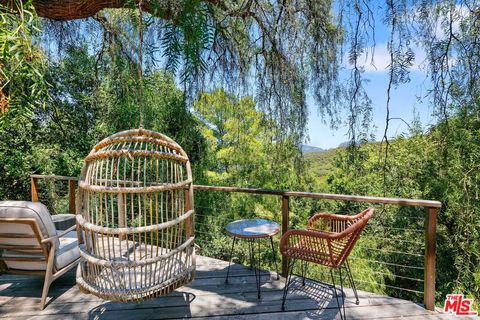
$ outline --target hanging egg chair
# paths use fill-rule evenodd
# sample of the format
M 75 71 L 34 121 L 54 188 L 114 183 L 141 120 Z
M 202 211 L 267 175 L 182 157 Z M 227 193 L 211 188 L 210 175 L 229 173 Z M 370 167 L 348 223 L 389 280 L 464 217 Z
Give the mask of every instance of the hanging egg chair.
M 107 300 L 126 302 L 142 300 L 168 294 L 173 290 L 193 280 L 195 269 L 195 257 L 193 227 L 193 190 L 190 163 L 187 155 L 177 143 L 163 134 L 142 129 L 122 131 L 109 137 L 97 144 L 86 158 L 79 181 L 79 199 L 77 209 L 77 231 L 81 240 L 80 253 L 84 260 L 78 266 L 76 278 L 77 284 L 82 292 L 90 293 Z

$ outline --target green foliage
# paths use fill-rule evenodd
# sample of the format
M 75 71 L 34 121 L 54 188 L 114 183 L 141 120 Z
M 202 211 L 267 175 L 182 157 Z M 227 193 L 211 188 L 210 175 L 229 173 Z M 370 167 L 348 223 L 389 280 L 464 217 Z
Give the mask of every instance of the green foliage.
M 44 105 L 48 85 L 43 76 L 45 69 L 45 61 L 43 53 L 33 41 L 38 34 L 39 30 L 37 24 L 37 20 L 30 1 L 22 2 L 24 1 L 15 0 L 12 4 L 12 8 L 16 13 L 0 4 L 0 98 L 3 93 L 8 100 L 8 113 L 0 113 L 0 129 L 7 125 L 11 125 L 13 120 L 28 120 L 32 115 L 34 108 Z
M 238 99 L 222 90 L 216 90 L 211 93 L 203 93 L 195 103 L 194 108 L 197 114 L 204 124 L 202 128 L 202 132 L 207 142 L 207 152 L 210 170 L 207 174 L 211 183 L 220 185 L 251 186 L 275 189 L 282 189 L 295 188 L 300 185 L 304 186 L 312 183 L 313 177 L 311 173 L 299 174 L 306 166 L 301 156 L 300 151 L 293 138 L 287 138 L 283 140 L 276 140 L 276 133 L 279 129 L 274 122 L 268 120 L 265 114 L 257 109 L 255 101 L 250 97 L 246 97 Z
M 105 137 L 118 131 L 138 127 L 139 115 L 137 93 L 138 83 L 133 70 L 107 60 L 103 61 L 106 71 L 95 75 L 92 71 L 97 62 L 84 45 L 67 48 L 67 54 L 62 60 L 50 64 L 45 73 L 46 80 L 50 83 L 46 107 L 37 109 L 30 117 L 21 116 L 16 113 L 8 113 L 12 123 L 0 127 L 2 138 L 0 142 L 0 167 L 2 171 L 0 178 L 0 199 L 30 199 L 29 176 L 34 173 L 78 176 L 84 159 L 94 144 Z M 143 81 L 144 124 L 146 128 L 163 132 L 181 144 L 190 156 L 195 174 L 201 175 L 204 146 L 204 140 L 197 125 L 198 121 L 190 113 L 185 103 L 183 92 L 176 86 L 172 76 L 166 73 L 157 72 L 144 76 Z M 57 188 L 52 184 L 42 186 L 43 193 L 40 198 L 54 211 L 66 208 L 63 204 L 58 204 Z M 115 74 L 121 67 L 123 72 Z
M 29 176 L 31 172 L 30 165 L 32 161 L 32 146 L 31 144 L 33 136 L 31 122 L 17 120 L 18 125 L 0 129 L 0 183 L 0 199 L 29 199 Z
M 15 1 L 11 2 L 19 14 L 14 14 L 0 4 L 0 100 L 0 104 L 6 103 L 0 111 L 0 198 L 19 199 L 28 198 L 29 177 L 31 165 L 35 160 L 33 153 L 31 141 L 35 135 L 36 126 L 32 123 L 34 109 L 43 106 L 48 93 L 47 89 L 48 85 L 43 76 L 45 69 L 45 60 L 40 48 L 32 42 L 38 32 L 36 16 L 31 6 L 31 2 Z
M 280 129 L 273 122 L 268 120 L 265 114 L 257 110 L 255 101 L 250 97 L 237 98 L 220 89 L 209 93 L 202 93 L 194 105 L 195 111 L 202 123 L 201 131 L 206 141 L 205 164 L 205 178 L 197 183 L 215 185 L 293 190 L 312 190 L 316 189 L 314 176 L 302 158 L 299 148 L 295 143 L 295 139 L 276 140 L 275 131 Z M 277 197 L 267 196 L 254 196 L 247 194 L 227 194 L 207 192 L 196 192 L 197 222 L 203 254 L 222 257 L 225 246 L 216 246 L 226 241 L 218 241 L 225 225 L 235 219 L 259 217 L 280 221 L 280 204 Z M 305 221 L 313 209 L 303 210 L 306 206 L 302 200 L 291 205 L 292 221 Z M 235 254 L 242 259 L 246 259 L 241 250 Z
M 338 151 L 337 147 L 336 149 L 322 150 L 324 151 L 306 153 L 304 156 L 306 160 L 309 164 L 316 175 L 319 183 L 320 183 L 323 189 L 327 188 L 326 181 L 327 175 L 331 173 L 334 168 L 334 159 Z
M 161 44 L 164 50 L 163 55 L 166 59 L 166 68 L 175 74 L 180 67 L 183 58 L 183 69 L 181 73 L 181 77 L 183 81 L 187 81 L 199 74 L 204 74 L 207 69 L 207 63 L 202 55 L 211 45 L 213 41 L 213 30 L 208 17 L 209 12 L 206 4 L 198 0 L 186 0 L 175 22 L 166 22 Z
M 442 202 L 443 206 L 438 217 L 437 250 L 437 302 L 442 302 L 448 293 L 456 292 L 478 297 L 480 293 L 480 283 L 475 276 L 478 272 L 480 264 L 480 224 L 478 218 L 480 210 L 480 204 L 478 200 L 480 151 L 480 125 L 477 117 L 472 114 L 459 113 L 456 117 L 435 127 L 427 135 L 415 135 L 409 138 L 401 137 L 390 143 L 386 165 L 383 156 L 385 145 L 373 144 L 364 144 L 358 151 L 362 160 L 356 162 L 353 171 L 347 150 L 341 150 L 334 161 L 336 169 L 328 177 L 329 189 L 335 193 L 359 194 L 408 198 L 436 199 Z M 368 229 L 368 233 L 380 236 L 367 246 L 374 245 L 384 251 L 402 252 L 402 254 L 385 255 L 379 259 L 393 264 L 412 265 L 422 265 L 423 223 L 425 216 L 424 210 L 393 206 L 380 208 Z M 422 271 L 399 270 L 394 265 L 376 269 L 381 272 L 411 278 L 422 278 Z M 390 285 L 409 288 L 415 284 L 406 279 L 394 277 L 386 282 Z M 345 205 L 344 210 L 350 210 L 355 206 Z M 415 289 L 421 291 L 422 287 L 417 285 Z M 390 294 L 394 295 L 397 293 L 386 290 Z M 395 229 L 382 230 L 386 227 Z
M 151 74 L 145 75 L 143 79 L 141 103 L 143 104 L 143 122 L 144 128 L 161 132 L 169 136 L 180 144 L 189 155 L 194 166 L 200 163 L 203 157 L 205 141 L 198 127 L 198 122 L 189 111 L 186 105 L 183 92 L 178 88 L 171 74 L 157 71 Z M 140 115 L 138 100 L 135 96 L 139 94 L 138 89 L 138 79 L 127 73 L 119 73 L 105 76 L 97 90 L 98 103 L 104 114 L 97 119 L 96 129 L 101 136 L 106 136 L 119 131 L 139 127 Z

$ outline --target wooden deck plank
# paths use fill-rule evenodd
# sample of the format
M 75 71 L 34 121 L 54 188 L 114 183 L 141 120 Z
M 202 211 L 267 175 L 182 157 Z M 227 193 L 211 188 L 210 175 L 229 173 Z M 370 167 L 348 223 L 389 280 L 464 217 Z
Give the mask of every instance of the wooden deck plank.
M 308 280 L 307 286 L 301 287 L 300 280 L 296 282 L 293 290 L 289 293 L 285 312 L 280 311 L 284 280 L 276 280 L 276 274 L 267 272 L 262 277 L 262 299 L 257 300 L 254 272 L 246 267 L 236 264 L 232 265 L 230 282 L 225 285 L 225 276 L 228 262 L 202 257 L 197 257 L 197 275 L 195 281 L 177 290 L 168 296 L 142 302 L 125 304 L 105 301 L 91 295 L 81 294 L 75 285 L 75 274 L 71 271 L 52 284 L 49 295 L 51 300 L 44 311 L 39 310 L 40 295 L 44 280 L 40 277 L 16 276 L 0 276 L 0 318 L 4 320 L 14 317 L 39 320 L 44 319 L 167 319 L 190 317 L 198 319 L 207 317 L 214 319 L 293 319 L 331 319 L 338 315 L 337 305 L 331 286 Z M 352 290 L 345 289 L 346 298 L 345 302 L 348 318 L 362 319 L 406 317 L 440 319 L 444 319 L 445 315 L 432 313 L 409 301 L 359 291 L 360 305 L 355 305 Z

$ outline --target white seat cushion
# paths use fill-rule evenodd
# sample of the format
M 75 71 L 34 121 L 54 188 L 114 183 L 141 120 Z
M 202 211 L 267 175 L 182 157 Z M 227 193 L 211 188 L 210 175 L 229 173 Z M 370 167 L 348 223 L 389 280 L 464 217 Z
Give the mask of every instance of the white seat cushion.
M 59 269 L 63 268 L 74 261 L 80 257 L 79 249 L 78 246 L 77 233 L 75 230 L 69 232 L 58 240 L 60 240 L 60 245 L 55 254 L 55 268 Z
M 181 251 L 168 260 L 162 260 L 152 264 L 147 267 L 139 266 L 135 268 L 116 268 L 103 267 L 99 269 L 99 273 L 95 275 L 94 282 L 99 281 L 106 291 L 111 290 L 114 294 L 118 294 L 118 290 L 133 290 L 136 294 L 140 294 L 141 290 L 148 290 L 149 287 L 186 277 L 194 270 L 194 266 L 191 261 L 187 264 L 181 258 L 183 254 Z M 116 238 L 111 238 L 112 241 L 104 241 L 100 238 L 95 242 L 97 243 L 96 250 L 100 259 L 118 261 L 131 261 L 147 259 L 170 252 L 170 249 L 165 248 L 158 246 L 123 240 Z M 85 251 L 85 244 L 82 246 Z M 84 268 L 87 263 L 83 263 Z

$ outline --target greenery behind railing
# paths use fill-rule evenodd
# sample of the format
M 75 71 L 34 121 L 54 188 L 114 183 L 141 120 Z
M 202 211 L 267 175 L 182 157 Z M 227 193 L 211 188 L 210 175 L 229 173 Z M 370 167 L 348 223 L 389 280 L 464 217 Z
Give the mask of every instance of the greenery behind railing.
M 421 208 L 376 205 L 375 218 L 370 221 L 350 257 L 352 272 L 359 288 L 366 291 L 402 298 L 421 303 L 423 299 L 424 282 L 423 278 L 424 262 L 424 229 L 425 211 Z M 245 194 L 232 194 L 195 190 L 196 228 L 196 240 L 200 248 L 199 254 L 225 260 L 229 260 L 229 252 L 232 239 L 226 236 L 223 231 L 226 224 L 237 219 L 262 218 L 273 220 L 281 225 L 281 202 L 278 196 L 272 196 Z M 373 204 L 365 203 L 339 203 L 334 201 L 299 198 L 290 202 L 290 228 L 304 228 L 309 217 L 317 212 L 330 212 L 340 214 L 354 214 Z M 328 282 L 331 277 L 327 269 L 309 263 L 308 278 Z M 274 271 L 273 257 L 268 242 L 263 241 L 260 260 L 263 268 Z M 249 265 L 248 246 L 244 243 L 236 246 L 233 256 L 235 262 Z M 277 248 L 280 236 L 273 237 Z M 277 264 L 281 261 L 277 252 Z

